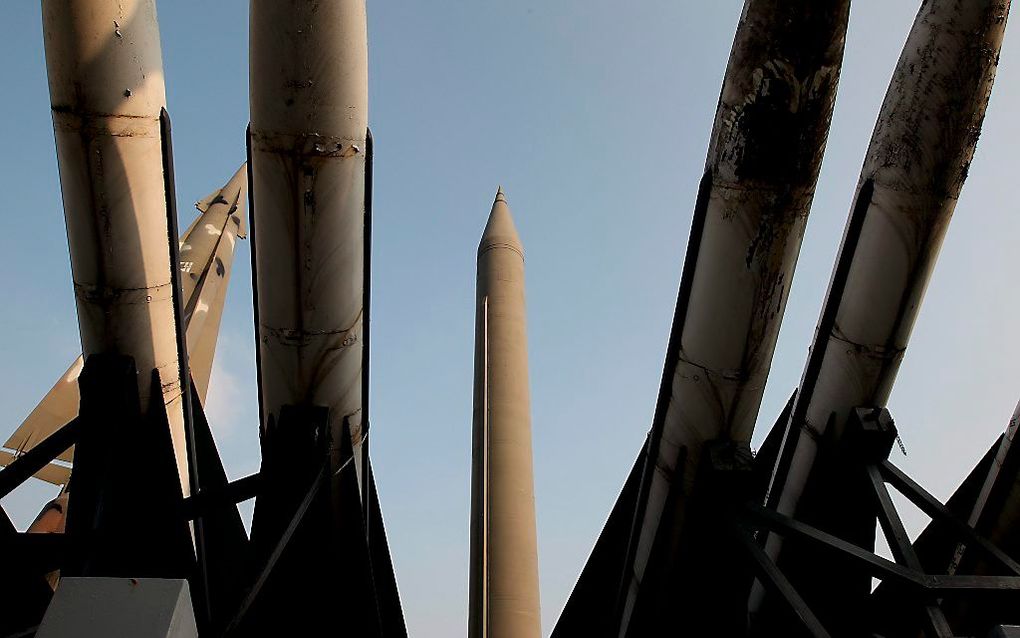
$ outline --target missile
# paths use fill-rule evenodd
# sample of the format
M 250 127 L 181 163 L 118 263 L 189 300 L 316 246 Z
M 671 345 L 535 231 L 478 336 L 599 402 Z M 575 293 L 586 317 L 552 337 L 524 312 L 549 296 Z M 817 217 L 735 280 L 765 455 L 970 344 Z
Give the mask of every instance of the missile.
M 246 237 L 245 206 L 247 192 L 246 169 L 243 165 L 225 186 L 195 204 L 200 214 L 182 236 L 180 242 L 180 267 L 182 274 L 182 298 L 185 310 L 185 325 L 192 381 L 202 402 L 206 400 L 215 350 L 237 239 Z M 78 416 L 80 397 L 78 378 L 85 360 L 79 356 L 5 443 L 0 451 L 0 465 L 6 465 Z M 73 446 L 57 457 L 58 461 L 47 465 L 35 477 L 56 485 L 67 485 L 73 454 Z
M 195 204 L 201 214 L 186 231 L 180 244 L 180 263 L 189 367 L 198 394 L 204 405 L 208 391 L 216 345 L 235 252 L 236 240 L 247 236 L 244 212 L 247 194 L 247 166 L 243 164 L 223 188 Z
M 676 544 L 682 533 L 704 446 L 713 440 L 747 446 L 752 436 L 788 296 L 824 150 L 841 67 L 849 9 L 848 0 L 811 1 L 747 0 L 736 32 L 718 106 L 705 171 L 699 191 L 651 434 L 618 604 L 621 636 L 651 632 L 654 618 L 676 613 L 676 601 L 666 593 L 665 581 L 678 577 L 678 554 L 652 549 Z
M 855 408 L 885 408 L 941 244 L 970 166 L 993 82 L 1009 6 L 1009 0 L 930 0 L 923 2 L 900 57 L 875 128 L 811 350 L 770 487 L 768 503 L 779 512 L 838 532 L 843 538 L 866 547 L 874 543 L 874 520 L 866 517 L 833 492 L 849 478 L 813 476 L 827 464 L 819 463 L 819 439 L 838 443 Z M 846 595 L 868 595 L 871 579 L 828 579 L 833 587 L 845 588 L 838 593 L 822 585 L 823 576 L 806 559 L 801 561 L 805 580 L 797 588 L 832 603 L 848 604 Z M 779 557 L 782 541 L 773 534 L 768 541 L 769 555 Z
M 138 373 L 138 391 L 144 415 L 151 399 L 164 402 L 166 408 L 182 491 L 188 495 L 189 486 L 170 254 L 160 117 L 166 103 L 159 34 L 154 0 L 126 0 L 114 3 L 91 0 L 44 0 L 42 4 L 44 40 L 56 146 L 83 355 L 111 353 L 133 357 Z M 158 370 L 163 397 L 150 397 L 150 373 Z
M 295 0 L 253 0 L 251 4 L 250 123 L 251 172 L 257 303 L 260 383 L 264 433 L 269 423 L 279 423 L 283 406 L 322 406 L 330 409 L 331 455 L 335 470 L 339 468 L 344 427 L 349 429 L 359 478 L 364 429 L 366 270 L 367 65 L 367 27 L 364 0 L 333 0 L 311 3 Z
M 527 349 L 524 277 L 524 253 L 504 192 L 499 188 L 478 248 L 477 267 L 473 423 L 469 637 L 474 638 L 537 638 L 541 631 Z

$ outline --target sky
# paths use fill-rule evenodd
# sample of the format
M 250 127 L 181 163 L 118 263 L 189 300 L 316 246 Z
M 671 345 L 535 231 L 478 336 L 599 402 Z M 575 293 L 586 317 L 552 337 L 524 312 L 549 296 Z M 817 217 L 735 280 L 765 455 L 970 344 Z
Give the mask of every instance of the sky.
M 563 0 L 500 2 L 493 0 L 369 1 L 370 119 L 375 141 L 371 396 L 373 462 L 408 628 L 412 636 L 462 636 L 466 627 L 475 250 L 498 184 L 504 186 L 526 253 L 529 349 L 543 625 L 550 633 L 650 426 L 695 199 L 727 58 L 742 4 L 739 0 Z M 946 498 L 1004 428 L 1020 395 L 1017 265 L 1020 230 L 1016 178 L 1020 164 L 1020 42 L 1008 27 L 996 84 L 977 154 L 942 250 L 890 402 L 907 456 L 894 449 L 893 460 L 939 497 Z M 0 7 L 1 125 L 5 142 L 0 148 L 0 294 L 8 300 L 0 314 L 0 437 L 13 431 L 80 351 L 50 116 L 38 2 L 9 2 Z M 878 109 L 919 1 L 858 0 L 853 4 L 842 78 L 828 146 L 753 444 L 758 445 L 799 381 Z M 196 215 L 191 203 L 223 185 L 244 159 L 248 72 L 247 2 L 158 1 L 182 229 Z M 235 479 L 259 470 L 248 244 L 238 249 L 208 401 L 209 417 L 229 474 Z M 22 529 L 54 490 L 33 480 L 2 503 Z M 908 511 L 907 528 L 916 534 L 925 519 Z

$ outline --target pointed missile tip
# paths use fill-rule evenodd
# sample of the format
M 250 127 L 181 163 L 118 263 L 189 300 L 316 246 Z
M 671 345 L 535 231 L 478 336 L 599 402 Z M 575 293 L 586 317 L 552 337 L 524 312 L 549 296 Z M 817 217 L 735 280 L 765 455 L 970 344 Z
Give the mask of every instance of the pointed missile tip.
M 501 186 L 499 187 L 479 245 L 479 254 L 491 248 L 505 247 L 510 248 L 523 255 L 523 250 L 505 194 Z

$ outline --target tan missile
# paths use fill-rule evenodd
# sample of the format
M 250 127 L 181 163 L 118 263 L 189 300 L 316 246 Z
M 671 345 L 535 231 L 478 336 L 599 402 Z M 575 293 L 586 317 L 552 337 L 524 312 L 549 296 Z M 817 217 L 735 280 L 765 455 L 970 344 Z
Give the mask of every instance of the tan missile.
M 250 24 L 250 133 L 255 265 L 257 270 L 258 328 L 263 427 L 279 420 L 283 405 L 329 407 L 333 462 L 340 464 L 341 434 L 346 422 L 359 462 L 363 415 L 366 173 L 367 137 L 367 27 L 364 0 L 329 0 L 313 3 L 295 0 L 252 0 Z
M 537 638 L 541 631 L 526 327 L 523 250 L 504 193 L 499 189 L 478 249 L 477 268 L 473 422 L 469 638 Z
M 211 377 L 212 365 L 236 247 L 236 240 L 247 236 L 245 217 L 247 190 L 247 165 L 242 165 L 224 187 L 197 203 L 196 207 L 201 213 L 182 238 L 180 249 L 180 264 L 182 280 L 182 293 L 190 372 L 200 399 L 205 402 Z
M 182 297 L 185 307 L 185 324 L 192 379 L 202 403 L 206 400 L 219 328 L 235 252 L 236 239 L 246 237 L 245 208 L 247 192 L 246 169 L 243 165 L 225 186 L 195 204 L 200 213 L 180 239 L 180 266 L 182 273 Z M 8 439 L 0 450 L 0 465 L 7 465 L 19 454 L 29 450 L 78 415 L 80 396 L 77 380 L 83 365 L 83 357 L 79 356 Z M 51 463 L 34 476 L 40 480 L 63 486 L 68 481 L 73 453 L 72 447 L 58 457 L 59 462 Z
M 124 0 L 116 3 L 97 0 L 42 0 L 43 26 L 52 112 L 83 355 L 114 353 L 133 357 L 138 371 L 138 388 L 143 414 L 152 400 L 166 404 L 182 490 L 187 494 L 189 487 L 174 306 L 160 120 L 166 102 L 159 35 L 154 0 Z M 150 397 L 152 369 L 157 369 L 164 396 Z

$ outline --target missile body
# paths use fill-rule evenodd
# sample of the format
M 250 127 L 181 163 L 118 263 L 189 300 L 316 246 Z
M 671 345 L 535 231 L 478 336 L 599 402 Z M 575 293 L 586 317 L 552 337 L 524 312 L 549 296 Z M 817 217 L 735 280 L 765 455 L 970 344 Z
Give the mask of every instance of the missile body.
M 246 170 L 243 166 L 227 184 L 196 204 L 200 214 L 182 236 L 180 242 L 180 266 L 182 273 L 182 298 L 185 310 L 185 325 L 192 379 L 201 401 L 206 401 L 214 354 L 237 240 L 246 236 L 245 209 L 247 190 Z M 83 357 L 79 356 L 5 443 L 0 453 L 0 465 L 7 465 L 19 454 L 31 449 L 51 434 L 78 416 L 80 397 L 78 378 L 84 363 Z M 59 485 L 67 484 L 70 466 L 54 462 L 36 474 L 36 478 Z M 56 457 L 62 462 L 69 463 L 73 460 L 73 447 Z
M 499 190 L 478 249 L 477 268 L 472 467 L 471 554 L 469 633 L 470 638 L 537 638 L 541 633 L 527 351 L 523 251 L 504 194 Z
M 246 237 L 245 211 L 247 194 L 247 166 L 242 166 L 224 187 L 195 204 L 201 213 L 182 238 L 180 249 L 180 263 L 182 282 L 182 295 L 190 371 L 200 399 L 205 403 L 212 369 L 212 365 L 235 252 L 237 239 Z
M 848 0 L 746 1 L 727 68 L 698 199 L 648 449 L 648 456 L 622 586 L 620 635 L 635 635 L 631 617 L 658 614 L 638 599 L 665 594 L 664 580 L 675 577 L 678 557 L 653 549 L 680 538 L 704 445 L 710 441 L 727 441 L 746 446 L 751 438 L 785 308 L 825 146 L 842 60 L 849 7 Z M 676 610 L 676 600 L 661 600 L 651 606 Z
M 363 432 L 365 252 L 367 101 L 367 30 L 364 0 L 333 0 L 311 3 L 295 0 L 254 0 L 251 4 L 250 138 L 256 257 L 263 429 L 271 422 L 278 423 L 283 405 L 329 407 L 333 465 L 340 464 L 341 434 L 346 423 L 352 438 L 359 475 Z
M 991 90 L 1010 1 L 1006 0 L 929 0 L 921 6 L 894 73 L 865 160 L 855 200 L 779 459 L 771 483 L 768 503 L 782 513 L 847 534 L 858 511 L 832 492 L 846 477 L 817 478 L 811 473 L 818 468 L 819 440 L 839 442 L 854 408 L 885 408 L 941 244 L 970 165 Z M 801 586 L 814 595 L 847 602 L 843 595 L 826 589 L 820 582 L 822 575 L 803 560 L 806 581 Z M 874 541 L 874 519 L 861 529 L 861 538 L 848 539 L 866 546 Z M 778 557 L 782 543 L 774 534 L 767 543 L 770 556 Z M 871 580 L 865 577 L 858 582 L 856 594 L 868 595 Z M 843 522 L 824 523 L 833 515 Z M 810 497 L 803 498 L 810 483 Z
M 138 387 L 143 415 L 151 401 L 162 401 L 166 405 L 182 488 L 186 495 L 189 490 L 176 333 L 159 114 L 166 104 L 158 26 L 154 0 L 126 0 L 114 3 L 91 0 L 44 0 L 42 4 L 46 57 L 59 169 L 83 354 L 114 353 L 133 357 L 138 371 Z M 158 369 L 164 396 L 150 398 L 150 374 Z

